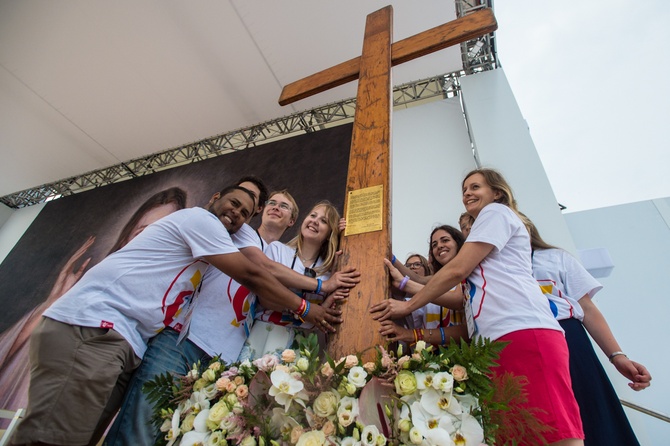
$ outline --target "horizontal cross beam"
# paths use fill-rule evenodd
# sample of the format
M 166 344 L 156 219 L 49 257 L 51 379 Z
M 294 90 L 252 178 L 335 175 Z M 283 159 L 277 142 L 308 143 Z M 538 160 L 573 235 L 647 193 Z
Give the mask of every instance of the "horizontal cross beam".
M 487 8 L 420 33 L 392 44 L 391 52 L 392 56 L 391 63 L 394 66 L 472 39 L 497 30 L 497 22 L 491 9 Z M 284 106 L 357 79 L 360 71 L 360 56 L 284 86 L 278 103 Z

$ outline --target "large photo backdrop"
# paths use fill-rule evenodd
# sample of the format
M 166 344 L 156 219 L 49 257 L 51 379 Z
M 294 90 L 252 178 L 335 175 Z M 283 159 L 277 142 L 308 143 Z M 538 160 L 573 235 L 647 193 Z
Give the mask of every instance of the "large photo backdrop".
M 288 189 L 298 203 L 301 221 L 315 202 L 325 199 L 330 201 L 342 212 L 346 186 L 348 160 L 352 125 L 343 125 L 222 156 L 62 198 L 47 204 L 0 266 L 0 304 L 4 310 L 0 316 L 0 408 L 15 406 L 15 399 L 22 400 L 26 389 L 16 385 L 18 377 L 28 373 L 27 361 L 20 357 L 31 328 L 29 320 L 39 316 L 44 309 L 48 296 L 58 295 L 61 287 L 69 288 L 76 278 L 74 274 L 83 266 L 88 269 L 102 260 L 116 243 L 122 230 L 141 205 L 158 192 L 170 189 L 177 190 L 184 207 L 205 206 L 213 194 L 245 175 L 255 175 L 263 179 L 269 190 Z M 297 233 L 297 223 L 281 238 L 285 243 Z M 251 224 L 256 228 L 259 223 L 257 216 Z

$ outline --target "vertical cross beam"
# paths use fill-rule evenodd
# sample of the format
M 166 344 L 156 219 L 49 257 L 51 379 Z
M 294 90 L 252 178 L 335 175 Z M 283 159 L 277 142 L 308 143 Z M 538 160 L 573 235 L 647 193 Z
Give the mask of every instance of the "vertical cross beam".
M 378 333 L 379 325 L 370 318 L 368 311 L 369 306 L 386 298 L 389 293 L 388 278 L 381 259 L 391 254 L 390 167 L 391 110 L 392 100 L 391 67 L 494 31 L 498 27 L 491 9 L 484 9 L 412 36 L 392 44 L 392 7 L 388 6 L 367 16 L 362 55 L 285 86 L 279 100 L 280 105 L 285 105 L 359 78 L 358 91 L 347 184 L 347 198 L 345 202 L 345 216 L 350 207 L 352 193 L 375 185 L 382 188 L 382 203 L 381 230 L 350 235 L 343 238 L 341 264 L 355 266 L 361 273 L 361 283 L 354 289 L 347 303 L 342 306 L 344 322 L 332 338 L 329 347 L 331 356 L 335 358 L 360 352 L 386 342 Z M 373 358 L 372 351 L 365 358 Z
M 391 238 L 390 191 L 391 97 L 392 93 L 391 72 L 392 7 L 388 6 L 369 15 L 366 21 L 365 36 L 361 58 L 355 117 L 353 128 L 347 185 L 347 197 L 344 210 L 346 215 L 350 204 L 349 193 L 363 188 L 382 185 L 382 230 L 343 237 L 341 262 L 361 272 L 361 282 L 353 290 L 347 303 L 341 306 L 344 322 L 329 342 L 329 353 L 335 358 L 360 352 L 372 346 L 384 344 L 384 340 L 378 332 L 379 325 L 370 318 L 368 307 L 387 298 L 390 283 L 381 258 L 389 257 Z

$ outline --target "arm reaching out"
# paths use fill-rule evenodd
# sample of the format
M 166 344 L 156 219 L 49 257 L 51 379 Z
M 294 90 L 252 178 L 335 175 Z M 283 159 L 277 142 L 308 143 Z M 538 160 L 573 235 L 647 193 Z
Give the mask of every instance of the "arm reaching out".
M 256 294 L 264 307 L 271 310 L 282 311 L 287 309 L 294 312 L 301 307 L 303 299 L 286 288 L 271 274 L 261 266 L 247 259 L 245 255 L 238 252 L 234 253 L 206 256 L 205 260 Z M 318 327 L 325 332 L 335 332 L 333 325 L 341 323 L 340 310 L 317 305 L 310 305 L 309 313 L 303 318 L 308 322 Z
M 584 311 L 584 316 L 583 325 L 604 353 L 608 356 L 615 367 L 623 376 L 630 380 L 629 387 L 635 391 L 639 391 L 650 386 L 651 376 L 647 369 L 643 365 L 629 359 L 626 355 L 622 354 L 611 357 L 612 353 L 621 351 L 621 348 L 615 338 L 605 318 L 587 294 L 580 299 L 579 303 L 582 307 Z

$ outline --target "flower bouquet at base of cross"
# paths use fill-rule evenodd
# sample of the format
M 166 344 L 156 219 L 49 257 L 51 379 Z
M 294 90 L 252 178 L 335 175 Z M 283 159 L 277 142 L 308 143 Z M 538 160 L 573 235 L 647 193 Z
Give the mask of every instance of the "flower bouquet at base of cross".
M 208 365 L 196 364 L 186 376 L 159 375 L 143 388 L 155 408 L 154 419 L 165 435 L 159 444 L 187 446 L 196 445 L 292 446 L 341 445 L 469 445 L 496 444 L 496 433 L 500 423 L 509 424 L 504 414 L 523 397 L 520 381 L 507 380 L 507 401 L 495 401 L 496 389 L 490 371 L 505 344 L 483 339 L 458 343 L 452 340 L 449 346 L 436 348 L 419 341 L 411 355 L 394 354 L 381 347 L 375 347 L 377 353 L 375 362 L 363 363 L 360 354 L 334 360 L 326 355 L 325 362 L 321 358 L 316 335 L 298 336 L 298 348 L 285 350 L 280 357 L 270 354 L 256 360 L 227 365 L 215 357 Z M 517 409 L 515 417 L 534 431 L 541 430 L 532 426 L 532 414 Z

